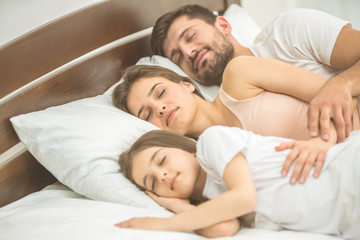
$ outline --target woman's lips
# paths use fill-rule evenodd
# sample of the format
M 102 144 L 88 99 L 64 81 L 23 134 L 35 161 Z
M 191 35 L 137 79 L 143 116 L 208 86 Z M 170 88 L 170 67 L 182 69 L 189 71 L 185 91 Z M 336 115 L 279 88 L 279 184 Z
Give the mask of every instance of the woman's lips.
M 171 121 L 175 115 L 178 109 L 176 108 L 177 109 L 170 110 L 167 115 L 166 118 L 166 124 L 168 127 Z

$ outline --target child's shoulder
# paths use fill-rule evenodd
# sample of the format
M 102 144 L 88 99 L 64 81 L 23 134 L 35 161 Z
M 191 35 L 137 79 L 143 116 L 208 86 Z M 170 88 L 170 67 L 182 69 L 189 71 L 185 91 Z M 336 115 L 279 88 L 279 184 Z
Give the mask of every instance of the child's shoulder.
M 230 134 L 230 136 L 235 135 L 239 136 L 243 135 L 247 135 L 252 134 L 248 131 L 237 127 L 232 127 L 216 125 L 217 126 L 212 126 L 208 128 L 200 135 L 199 139 L 205 139 L 226 136 L 228 137 Z
M 213 126 L 206 129 L 200 136 L 198 140 L 197 147 L 209 149 L 214 148 L 219 148 L 229 146 L 238 143 L 242 142 L 244 145 L 251 138 L 252 132 L 236 127 L 218 126 Z

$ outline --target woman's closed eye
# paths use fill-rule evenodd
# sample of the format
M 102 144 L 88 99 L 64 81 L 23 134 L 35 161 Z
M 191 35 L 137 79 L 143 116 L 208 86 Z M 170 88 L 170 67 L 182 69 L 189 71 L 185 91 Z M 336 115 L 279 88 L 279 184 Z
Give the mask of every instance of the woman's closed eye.
M 158 98 L 160 98 L 164 95 L 165 91 L 165 90 L 164 88 L 161 92 L 160 90 L 160 94 L 159 92 Z
M 152 113 L 153 113 L 151 109 L 149 109 L 147 113 L 143 114 L 145 115 L 144 119 L 145 121 L 149 121 L 150 117 L 151 119 Z M 161 98 L 165 93 L 166 90 L 164 88 L 161 92 L 160 90 L 159 96 L 158 94 L 157 98 Z
M 159 164 L 159 166 L 162 166 L 166 159 L 166 156 L 164 156 L 161 160 Z

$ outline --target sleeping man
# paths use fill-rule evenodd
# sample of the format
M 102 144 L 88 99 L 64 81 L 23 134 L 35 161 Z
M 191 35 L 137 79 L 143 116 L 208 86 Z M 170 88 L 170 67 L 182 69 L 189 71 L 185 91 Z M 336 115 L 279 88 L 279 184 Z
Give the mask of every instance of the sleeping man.
M 223 72 L 228 62 L 234 57 L 245 55 L 278 59 L 319 74 L 329 79 L 310 102 L 308 113 L 308 129 L 312 137 L 320 135 L 326 142 L 329 138 L 331 121 L 335 122 L 339 142 L 343 142 L 351 130 L 350 123 L 350 109 L 352 97 L 360 97 L 360 31 L 354 30 L 349 22 L 319 11 L 308 9 L 295 9 L 283 13 L 260 32 L 252 45 L 248 47 L 243 46 L 231 35 L 232 27 L 224 17 L 215 15 L 209 10 L 198 5 L 186 5 L 176 10 L 166 13 L 158 19 L 154 27 L 151 40 L 151 45 L 155 54 L 167 57 L 179 66 L 191 77 L 200 83 L 206 85 L 221 85 Z

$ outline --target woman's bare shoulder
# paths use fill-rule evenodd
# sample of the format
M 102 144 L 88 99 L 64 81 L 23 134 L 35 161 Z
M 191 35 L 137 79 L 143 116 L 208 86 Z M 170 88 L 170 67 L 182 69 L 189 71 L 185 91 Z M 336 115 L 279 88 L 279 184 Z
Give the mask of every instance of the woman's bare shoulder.
M 224 71 L 223 78 L 222 87 L 227 94 L 234 98 L 238 100 L 242 100 L 254 97 L 264 91 L 263 89 L 259 88 L 254 85 L 254 80 L 257 76 L 255 72 L 261 70 L 259 65 L 261 60 L 256 57 L 248 56 L 240 56 L 232 59 L 228 64 Z

